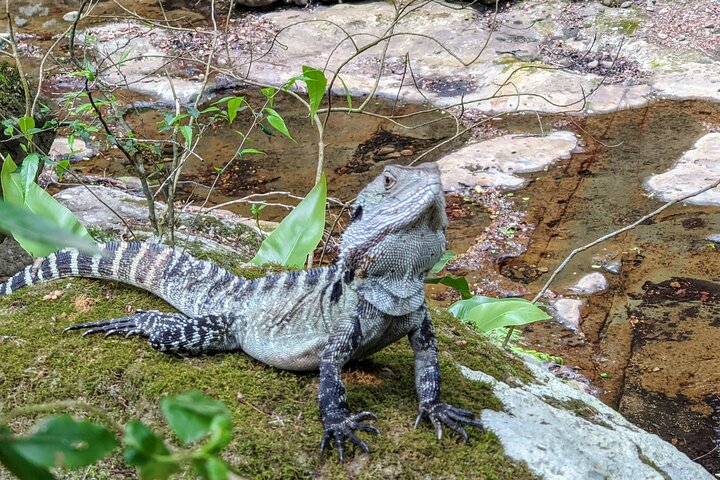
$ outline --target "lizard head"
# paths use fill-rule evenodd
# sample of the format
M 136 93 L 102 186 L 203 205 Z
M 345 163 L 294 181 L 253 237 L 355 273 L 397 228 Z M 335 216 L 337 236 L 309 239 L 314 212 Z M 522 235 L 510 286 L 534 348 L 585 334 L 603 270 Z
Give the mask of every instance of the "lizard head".
M 441 257 L 446 247 L 445 230 L 448 224 L 439 168 L 434 162 L 415 167 L 387 166 L 384 171 L 360 192 L 353 207 L 352 219 L 342 238 L 340 263 L 342 267 L 371 282 L 376 296 L 382 291 L 381 297 L 415 298 L 411 303 L 422 302 L 422 282 L 425 274 Z M 385 313 L 401 314 L 389 311 Z

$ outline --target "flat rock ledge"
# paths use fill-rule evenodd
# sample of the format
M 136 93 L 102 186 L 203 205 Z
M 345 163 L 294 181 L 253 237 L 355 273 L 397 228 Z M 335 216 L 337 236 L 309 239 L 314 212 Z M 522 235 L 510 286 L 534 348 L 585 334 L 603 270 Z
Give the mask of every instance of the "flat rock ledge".
M 543 370 L 529 359 L 526 364 L 536 376 L 536 383 L 512 386 L 477 371 L 461 366 L 461 373 L 469 379 L 492 384 L 496 395 L 506 407 L 504 411 L 485 410 L 482 414 L 483 425 L 497 435 L 509 457 L 526 463 L 531 471 L 546 480 L 584 479 L 642 480 L 709 480 L 715 478 L 669 443 L 631 424 L 621 415 L 592 396 L 569 385 Z
M 710 185 L 720 179 L 720 133 L 709 133 L 700 138 L 676 163 L 670 170 L 661 174 L 651 176 L 645 183 L 646 190 L 661 200 L 667 202 L 676 200 Z M 686 203 L 697 205 L 720 206 L 720 188 L 715 188 L 699 195 L 689 198 Z
M 556 131 L 545 136 L 507 135 L 467 145 L 459 150 L 438 160 L 442 175 L 443 187 L 447 190 L 456 190 L 465 187 L 493 187 L 505 190 L 516 190 L 527 186 L 531 179 L 516 176 L 516 174 L 538 172 L 544 170 L 558 160 L 568 159 L 577 146 L 577 139 L 574 133 L 567 131 Z

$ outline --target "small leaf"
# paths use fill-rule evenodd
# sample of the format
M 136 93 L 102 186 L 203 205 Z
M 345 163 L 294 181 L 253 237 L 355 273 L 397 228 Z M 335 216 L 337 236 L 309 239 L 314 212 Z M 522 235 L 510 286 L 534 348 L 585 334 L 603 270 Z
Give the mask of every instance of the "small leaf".
M 251 154 L 261 154 L 265 155 L 265 153 L 259 150 L 252 148 L 246 148 L 241 150 L 240 149 L 237 153 L 238 158 L 239 157 L 243 157 L 244 155 Z
M 221 459 L 214 457 L 210 457 L 208 458 L 204 458 L 194 459 L 192 463 L 201 478 L 205 480 L 227 480 L 229 471 L 228 467 Z
M 23 191 L 28 191 L 34 183 L 39 167 L 40 160 L 39 155 L 35 153 L 31 153 L 24 158 L 19 170 L 12 175 L 19 175 L 20 179 L 20 183 L 23 187 Z
M 312 122 L 325 94 L 325 90 L 327 85 L 327 79 L 322 71 L 308 66 L 303 66 L 302 68 L 304 77 L 308 79 L 304 80 L 308 90 L 308 92 L 310 107 L 310 117 Z
M 244 97 L 233 97 L 228 100 L 227 107 L 228 120 L 230 124 L 232 124 L 238 112 L 244 101 Z
M 325 222 L 325 208 L 327 193 L 325 174 L 308 194 L 262 243 L 259 250 L 251 262 L 257 265 L 268 263 L 274 263 L 286 266 L 302 266 L 306 258 L 317 246 L 322 238 Z
M 352 97 L 349 90 L 342 77 L 338 76 L 337 78 L 341 81 L 345 94 L 347 103 L 348 105 L 348 109 L 352 109 Z
M 457 255 L 456 253 L 449 250 L 447 250 L 443 255 L 439 261 L 434 265 L 430 271 L 430 275 L 435 275 L 439 273 L 445 266 L 450 260 L 454 259 Z
M 187 146 L 190 146 L 192 142 L 193 132 L 192 127 L 188 126 L 189 125 L 185 125 L 183 126 L 179 126 L 178 129 L 184 138 Z
M 268 101 L 268 104 L 272 107 L 274 103 L 274 96 L 277 90 L 275 88 L 271 87 L 266 87 L 261 89 L 262 94 L 265 96 Z
M 161 409 L 168 422 L 179 439 L 186 445 L 193 442 L 209 433 L 215 428 L 230 428 L 230 413 L 226 406 L 221 402 L 211 399 L 198 391 L 194 390 L 177 396 L 164 398 L 161 403 Z M 220 434 L 214 431 L 213 435 Z
M 468 299 L 474 296 L 473 295 L 470 290 L 469 285 L 465 277 L 461 277 L 449 274 L 447 274 L 441 277 L 427 277 L 424 283 L 433 284 L 442 284 L 453 288 L 458 291 L 463 299 Z
M 103 427 L 91 422 L 82 420 L 78 421 L 67 415 L 48 417 L 38 425 L 32 435 L 14 438 L 13 445 L 14 449 L 24 458 L 39 466 L 49 468 L 61 465 L 71 468 L 76 468 L 92 464 L 103 458 L 117 446 L 117 442 L 113 434 Z
M 271 108 L 267 107 L 263 110 L 267 113 L 267 120 L 270 125 L 284 135 L 294 142 L 297 143 L 291 136 L 283 119 L 276 111 Z
M 166 446 L 162 438 L 155 434 L 145 425 L 138 421 L 132 421 L 126 425 L 123 441 L 125 445 L 123 456 L 127 464 L 138 468 L 142 480 L 165 480 L 180 469 L 178 463 Z
M 35 121 L 33 117 L 27 116 L 23 116 L 18 119 L 18 125 L 22 133 L 27 136 L 30 136 L 30 130 L 35 128 Z

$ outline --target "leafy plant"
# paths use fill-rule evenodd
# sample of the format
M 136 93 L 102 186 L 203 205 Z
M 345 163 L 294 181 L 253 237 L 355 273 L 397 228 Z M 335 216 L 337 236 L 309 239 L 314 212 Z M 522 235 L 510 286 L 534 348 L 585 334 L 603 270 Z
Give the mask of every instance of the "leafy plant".
M 275 263 L 280 265 L 298 267 L 303 265 L 307 256 L 312 253 L 322 238 L 325 222 L 325 208 L 327 193 L 325 176 L 323 174 L 320 180 L 307 195 L 262 243 L 251 263 L 258 265 L 266 263 Z
M 134 420 L 126 424 L 122 441 L 124 446 L 123 457 L 127 465 L 134 466 L 143 480 L 163 480 L 187 466 L 191 466 L 201 478 L 208 480 L 223 480 L 228 478 L 229 467 L 218 455 L 232 440 L 231 414 L 224 403 L 211 399 L 196 390 L 171 397 L 164 398 L 161 403 L 161 410 L 173 431 L 185 448 L 172 451 L 166 444 L 165 440 L 140 421 Z M 42 419 L 30 434 L 18 436 L 13 434 L 4 421 L 0 418 L 0 463 L 21 480 L 50 480 L 55 478 L 50 469 L 58 467 L 73 469 L 93 464 L 105 457 L 117 447 L 119 442 L 113 433 L 101 425 L 85 420 L 76 420 L 66 414 Z
M 451 305 L 447 310 L 459 319 L 473 324 L 480 332 L 487 332 L 499 328 L 522 325 L 551 318 L 546 312 L 527 300 L 518 298 L 507 298 L 499 299 L 482 296 L 475 296 L 471 298 L 458 301 Z
M 13 234 L 13 236 L 24 249 L 35 256 L 43 256 L 51 253 L 64 244 L 89 248 L 93 245 L 91 236 L 70 210 L 62 205 L 34 182 L 39 165 L 39 157 L 35 154 L 29 154 L 19 169 L 9 156 L 5 158 L 0 176 L 4 198 L 2 209 L 5 214 L 1 217 L 0 228 Z M 33 221 L 42 218 L 37 225 L 33 225 Z
M 457 256 L 457 254 L 448 250 L 443 255 L 441 258 L 431 270 L 428 276 L 425 280 L 425 283 L 432 284 L 440 284 L 448 286 L 458 291 L 463 299 L 467 299 L 472 298 L 473 295 L 470 290 L 467 280 L 463 277 L 457 276 L 450 274 L 446 274 L 442 276 L 438 276 L 438 274 L 445 266 L 448 262 Z

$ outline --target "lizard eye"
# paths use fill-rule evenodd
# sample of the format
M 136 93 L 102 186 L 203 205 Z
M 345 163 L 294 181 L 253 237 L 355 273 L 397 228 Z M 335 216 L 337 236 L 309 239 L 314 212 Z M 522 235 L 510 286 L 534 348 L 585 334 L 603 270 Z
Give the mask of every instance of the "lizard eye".
M 396 184 L 396 180 L 392 177 L 389 175 L 385 175 L 384 180 L 384 185 L 386 190 L 390 189 Z

